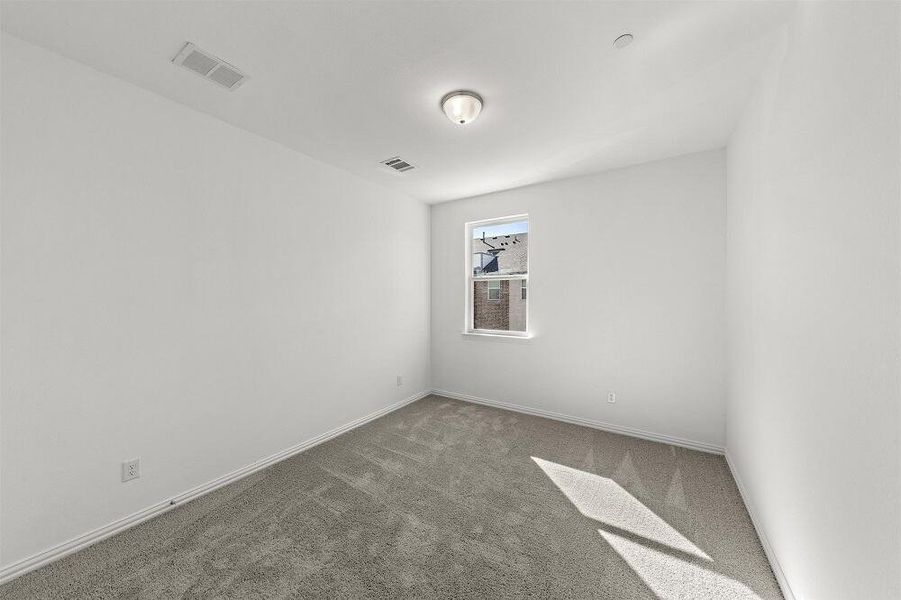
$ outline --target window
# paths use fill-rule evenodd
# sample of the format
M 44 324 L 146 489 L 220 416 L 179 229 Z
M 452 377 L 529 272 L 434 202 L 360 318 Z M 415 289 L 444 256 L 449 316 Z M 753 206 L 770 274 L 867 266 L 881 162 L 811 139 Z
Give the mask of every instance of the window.
M 467 284 L 467 316 L 466 331 L 474 333 L 488 333 L 500 335 L 523 336 L 527 335 L 527 300 L 529 224 L 527 214 L 466 224 L 467 256 L 469 260 Z
M 487 282 L 488 300 L 493 301 L 500 301 L 500 280 L 490 280 Z

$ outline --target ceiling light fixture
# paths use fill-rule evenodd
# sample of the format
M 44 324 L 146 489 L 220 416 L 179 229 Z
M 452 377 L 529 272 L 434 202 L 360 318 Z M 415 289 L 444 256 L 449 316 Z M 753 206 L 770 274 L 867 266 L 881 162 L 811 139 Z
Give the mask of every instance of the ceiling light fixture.
M 449 93 L 442 98 L 441 104 L 442 108 L 448 119 L 458 125 L 464 125 L 469 123 L 477 118 L 481 111 L 483 103 L 482 98 L 474 92 L 461 90 Z
M 628 33 L 620 36 L 615 39 L 613 46 L 618 49 L 622 49 L 631 44 L 634 39 L 634 35 Z

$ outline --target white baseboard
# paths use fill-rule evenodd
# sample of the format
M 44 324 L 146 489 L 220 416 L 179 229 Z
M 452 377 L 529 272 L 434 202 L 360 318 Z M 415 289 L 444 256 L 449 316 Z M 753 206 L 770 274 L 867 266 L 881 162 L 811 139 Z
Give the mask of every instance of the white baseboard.
M 774 573 L 786 600 L 795 600 L 788 582 L 764 531 L 759 524 L 758 518 L 728 452 L 718 446 L 577 417 L 443 390 L 432 390 L 417 394 L 231 472 L 218 478 L 189 490 L 51 548 L 6 566 L 0 568 L 0 584 L 4 583 L 130 528 L 173 508 L 231 483 L 387 414 L 424 397 L 432 393 L 455 399 L 552 419 L 593 428 L 712 453 L 725 454 L 726 460 Z
M 331 439 L 429 395 L 431 392 L 427 390 L 390 405 L 317 436 L 247 465 L 213 480 L 189 490 L 58 545 L 0 568 L 0 585 L 26 573 L 71 554 L 132 527 L 188 501 L 192 500 Z
M 751 520 L 783 595 L 786 600 L 792 600 L 796 599 L 783 570 L 760 522 L 759 517 L 728 451 L 726 449 L 725 456 L 727 464 L 748 512 Z
M 710 443 L 684 439 L 669 435 L 656 433 L 594 420 L 571 416 L 560 413 L 494 400 L 443 390 L 432 390 L 433 394 L 455 399 L 494 407 L 569 423 L 629 436 L 668 444 L 715 454 L 725 454 L 725 448 Z

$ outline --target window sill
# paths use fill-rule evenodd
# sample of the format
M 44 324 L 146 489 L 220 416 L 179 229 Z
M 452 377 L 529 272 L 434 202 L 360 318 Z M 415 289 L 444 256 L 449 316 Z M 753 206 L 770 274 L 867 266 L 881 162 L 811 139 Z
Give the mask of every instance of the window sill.
M 493 333 L 470 331 L 465 331 L 461 334 L 464 338 L 475 339 L 484 339 L 490 341 L 521 343 L 525 343 L 531 340 L 533 336 L 531 333 L 517 334 Z

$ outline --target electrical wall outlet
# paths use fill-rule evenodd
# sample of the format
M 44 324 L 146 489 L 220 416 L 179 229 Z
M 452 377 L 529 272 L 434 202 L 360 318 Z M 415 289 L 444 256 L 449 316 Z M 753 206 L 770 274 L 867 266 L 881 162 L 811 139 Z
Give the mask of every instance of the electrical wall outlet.
M 122 463 L 122 482 L 126 482 L 140 477 L 140 458 L 129 460 Z
M 397 375 L 396 378 L 396 383 L 397 387 L 401 387 L 403 384 L 403 378 L 401 375 Z
M 608 403 L 615 403 L 616 401 L 616 394 L 613 392 L 609 392 L 607 398 Z

